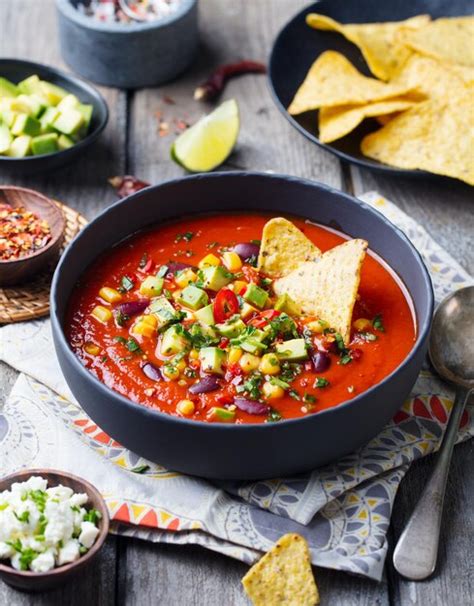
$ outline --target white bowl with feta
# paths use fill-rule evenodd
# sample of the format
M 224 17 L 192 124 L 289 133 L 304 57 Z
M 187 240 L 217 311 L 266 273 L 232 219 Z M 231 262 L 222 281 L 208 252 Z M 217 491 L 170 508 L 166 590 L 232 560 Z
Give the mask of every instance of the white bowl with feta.
M 108 517 L 105 503 L 96 489 L 84 480 L 61 472 L 45 470 L 35 470 L 27 472 L 21 472 L 0 480 L 0 576 L 11 584 L 34 585 L 34 579 L 51 577 L 56 585 L 75 568 L 81 567 L 95 555 L 105 540 L 108 529 Z M 40 588 L 46 588 L 43 582 Z

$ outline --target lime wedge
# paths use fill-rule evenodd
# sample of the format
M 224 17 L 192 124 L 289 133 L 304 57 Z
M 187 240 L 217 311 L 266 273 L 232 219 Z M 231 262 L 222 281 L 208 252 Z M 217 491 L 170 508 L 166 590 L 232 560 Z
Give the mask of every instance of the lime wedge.
M 239 129 L 239 114 L 237 102 L 232 99 L 223 103 L 210 114 L 202 118 L 178 137 L 174 142 L 171 148 L 171 158 L 190 172 L 206 172 L 212 170 L 224 162 L 231 152 L 237 140 Z

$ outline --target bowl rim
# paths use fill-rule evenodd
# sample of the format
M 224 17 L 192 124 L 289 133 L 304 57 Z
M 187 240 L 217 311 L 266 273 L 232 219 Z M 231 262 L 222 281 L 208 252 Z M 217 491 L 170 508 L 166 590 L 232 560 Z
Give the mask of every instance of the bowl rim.
M 98 138 L 105 128 L 108 122 L 110 114 L 107 102 L 99 90 L 84 79 L 80 77 L 49 65 L 13 57 L 0 57 L 0 74 L 3 64 L 16 64 L 17 66 L 30 67 L 33 73 L 38 72 L 42 72 L 46 74 L 50 74 L 58 78 L 74 84 L 96 99 L 97 103 L 101 106 L 103 113 L 103 118 L 95 129 L 87 134 L 83 139 L 79 141 L 71 148 L 50 153 L 33 156 L 27 156 L 23 158 L 15 158 L 7 156 L 0 156 L 0 162 L 19 163 L 33 163 L 41 159 L 52 158 L 69 153 L 73 150 L 78 150 L 89 145 Z
M 298 425 L 347 407 L 357 406 L 360 400 L 370 396 L 388 382 L 417 356 L 429 334 L 434 308 L 434 293 L 429 273 L 420 254 L 403 231 L 377 210 L 355 197 L 320 182 L 287 174 L 275 173 L 267 173 L 259 171 L 226 171 L 206 174 L 195 174 L 169 179 L 158 184 L 149 186 L 117 201 L 105 209 L 90 222 L 81 231 L 66 248 L 56 268 L 51 285 L 50 304 L 50 314 L 53 332 L 64 354 L 76 373 L 87 382 L 91 382 L 105 397 L 111 397 L 122 406 L 134 409 L 137 413 L 153 419 L 157 417 L 166 423 L 185 425 L 196 428 L 214 428 L 229 431 L 248 431 L 252 432 L 271 431 L 278 427 Z M 418 327 L 415 343 L 407 355 L 395 369 L 372 387 L 337 405 L 323 410 L 314 415 L 292 419 L 283 419 L 277 423 L 233 424 L 215 422 L 210 423 L 174 416 L 132 401 L 107 386 L 82 365 L 72 350 L 65 336 L 62 323 L 59 319 L 58 305 L 56 301 L 59 277 L 77 240 L 84 234 L 93 229 L 97 220 L 108 216 L 112 219 L 115 208 L 122 204 L 127 203 L 148 194 L 149 190 L 178 184 L 182 182 L 198 182 L 204 179 L 216 180 L 228 177 L 250 177 L 248 176 L 278 181 L 289 181 L 312 187 L 334 195 L 341 196 L 351 203 L 361 207 L 366 212 L 371 213 L 393 230 L 409 249 L 418 265 L 423 278 L 423 285 L 427 298 L 427 306 L 428 312 L 422 323 Z
M 103 33 L 115 34 L 120 35 L 132 32 L 136 33 L 148 31 L 161 28 L 171 24 L 185 16 L 197 3 L 197 0 L 181 0 L 181 4 L 175 12 L 163 18 L 145 22 L 127 23 L 102 23 L 82 14 L 72 5 L 71 0 L 56 0 L 56 6 L 58 11 L 66 18 L 80 26 L 87 29 Z
M 20 191 L 27 192 L 36 196 L 42 199 L 52 208 L 54 209 L 60 219 L 62 224 L 61 231 L 43 247 L 30 254 L 11 260 L 0 260 L 0 268 L 11 268 L 18 265 L 25 264 L 35 258 L 39 257 L 52 248 L 63 238 L 66 227 L 66 221 L 63 212 L 55 201 L 42 193 L 32 189 L 19 186 L 9 185 L 0 185 L 0 192 L 6 190 Z M 40 218 L 43 218 L 39 215 Z
M 97 488 L 88 481 L 74 474 L 56 469 L 51 468 L 34 468 L 32 469 L 21 469 L 4 477 L 0 478 L 1 482 L 10 481 L 25 481 L 30 477 L 34 475 L 40 475 L 53 474 L 60 477 L 71 479 L 92 492 L 100 505 L 102 517 L 98 535 L 96 540 L 88 552 L 74 561 L 60 566 L 56 566 L 51 570 L 44 572 L 24 571 L 16 569 L 0 561 L 0 573 L 3 573 L 14 576 L 20 576 L 26 579 L 42 579 L 67 572 L 80 564 L 84 564 L 93 558 L 103 546 L 109 532 L 110 520 L 107 507 L 105 501 Z

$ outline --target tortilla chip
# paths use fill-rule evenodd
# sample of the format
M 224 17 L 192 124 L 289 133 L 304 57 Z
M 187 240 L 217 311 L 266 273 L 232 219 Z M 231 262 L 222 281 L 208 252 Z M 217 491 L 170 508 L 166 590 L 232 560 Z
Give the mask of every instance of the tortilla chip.
M 317 262 L 307 262 L 281 279 L 275 281 L 273 285 L 274 290 L 277 295 L 288 294 L 295 302 L 301 306 L 303 313 L 317 317 L 325 321 L 341 335 L 346 345 L 350 342 L 350 335 L 352 315 L 360 281 L 360 273 L 368 243 L 361 239 L 354 239 L 326 251 Z
M 430 15 L 420 15 L 404 21 L 396 22 L 357 24 L 342 24 L 324 15 L 312 13 L 307 15 L 306 20 L 307 24 L 316 29 L 337 31 L 353 43 L 359 47 L 372 73 L 377 77 L 383 80 L 390 80 L 393 75 L 412 53 L 404 44 L 397 42 L 397 36 L 404 27 L 407 31 L 416 30 L 430 22 Z
M 362 140 L 361 149 L 363 154 L 384 163 L 401 168 L 426 170 L 434 173 L 460 179 L 474 186 L 474 113 L 472 109 L 472 97 L 467 90 L 463 95 L 451 95 L 446 100 L 437 97 L 419 104 L 396 117 L 381 129 L 368 135 Z
M 311 567 L 310 553 L 306 540 L 298 534 L 286 534 L 280 538 L 272 548 L 252 567 L 242 579 L 242 583 L 247 594 L 254 606 L 313 606 L 319 604 L 319 595 Z
M 377 122 L 383 126 L 389 122 L 395 117 L 401 113 L 402 112 L 393 112 L 395 113 L 385 115 L 377 116 L 376 117 Z
M 415 101 L 425 97 L 416 90 L 405 86 L 388 84 L 363 75 L 340 53 L 333 51 L 326 51 L 320 55 L 311 67 L 288 109 L 289 113 L 293 115 L 320 108 L 352 104 L 362 104 L 407 95 Z
M 397 41 L 405 46 L 422 54 L 444 61 L 465 66 L 474 67 L 474 16 L 443 18 L 431 22 L 418 29 L 401 29 L 397 35 Z
M 328 108 L 324 107 L 319 110 L 319 138 L 321 142 L 328 143 L 343 137 L 355 129 L 365 118 L 378 116 L 382 116 L 396 112 L 405 110 L 412 106 L 417 102 L 403 97 L 395 97 L 395 98 L 383 101 L 376 102 L 365 105 L 352 105 L 340 106 Z
M 257 266 L 258 270 L 273 278 L 285 275 L 306 261 L 314 260 L 320 257 L 322 253 L 293 223 L 281 217 L 277 217 L 270 220 L 266 223 L 263 229 L 259 256 Z

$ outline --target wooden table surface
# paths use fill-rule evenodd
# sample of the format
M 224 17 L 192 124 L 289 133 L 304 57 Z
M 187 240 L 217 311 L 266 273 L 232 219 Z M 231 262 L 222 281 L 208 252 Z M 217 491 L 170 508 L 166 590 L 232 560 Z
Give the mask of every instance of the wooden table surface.
M 193 88 L 208 76 L 209 70 L 225 61 L 243 58 L 266 60 L 277 31 L 306 2 L 299 0 L 200 0 L 201 47 L 195 63 L 183 78 L 164 87 L 130 92 L 101 88 L 112 112 L 107 130 L 97 146 L 78 162 L 56 173 L 32 178 L 10 177 L 0 171 L 0 182 L 29 186 L 68 203 L 90 219 L 116 199 L 106 180 L 113 175 L 131 173 L 153 183 L 184 174 L 169 158 L 168 150 L 174 135 L 158 136 L 156 112 L 160 110 L 171 125 L 175 118 L 194 122 L 207 108 L 192 99 Z M 416 219 L 469 271 L 474 273 L 474 209 L 471 189 L 458 182 L 386 178 L 345 164 L 312 144 L 294 131 L 273 105 L 264 76 L 246 76 L 230 83 L 224 97 L 235 97 L 240 104 L 242 124 L 238 147 L 223 169 L 271 170 L 318 180 L 356 195 L 375 188 Z M 0 604 L 15 606 L 30 604 L 39 605 L 180 605 L 225 606 L 249 604 L 241 590 L 240 579 L 248 568 L 244 564 L 197 547 L 159 545 L 110 536 L 97 564 L 67 588 L 36 596 L 23 595 L 0 583 Z M 377 583 L 322 568 L 315 569 L 322 605 L 413 605 L 462 606 L 473 603 L 473 555 L 474 440 L 456 447 L 447 493 L 438 570 L 432 579 L 419 584 L 402 580 L 393 569 L 389 555 L 383 582 Z M 54 0 L 0 0 L 0 56 L 30 59 L 64 68 L 57 46 Z M 430 457 L 413 465 L 398 493 L 389 538 L 391 547 L 399 535 L 433 464 Z M 4 365 L 0 367 L 0 405 L 12 387 L 16 373 Z M 162 101 L 166 94 L 176 101 L 173 106 Z

